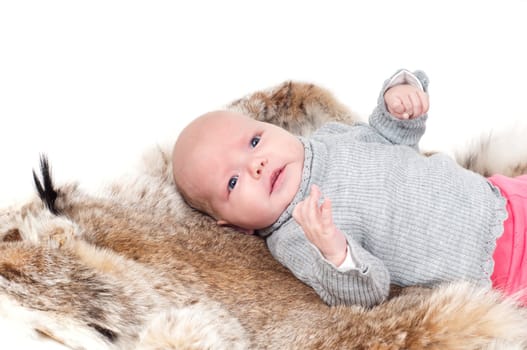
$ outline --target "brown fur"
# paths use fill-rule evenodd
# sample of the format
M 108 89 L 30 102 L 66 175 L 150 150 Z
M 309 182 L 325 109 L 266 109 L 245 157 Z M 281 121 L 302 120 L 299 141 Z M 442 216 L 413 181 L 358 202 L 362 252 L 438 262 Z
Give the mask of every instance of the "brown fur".
M 288 130 L 296 135 L 307 136 L 328 121 L 336 121 L 350 124 L 361 119 L 358 115 L 350 111 L 346 106 L 335 99 L 329 91 L 313 84 L 288 81 L 270 89 L 254 93 L 233 102 L 226 108 L 247 114 L 258 120 L 275 124 Z
M 527 316 L 525 311 L 493 291 L 485 291 L 464 282 L 432 288 L 407 288 L 385 303 L 371 309 L 356 307 L 327 307 L 311 289 L 301 283 L 271 257 L 262 239 L 241 234 L 216 225 L 213 220 L 187 207 L 173 186 L 169 151 L 159 148 L 151 151 L 143 160 L 144 169 L 137 176 L 117 181 L 105 195 L 93 196 L 82 192 L 74 184 L 58 187 L 56 207 L 62 215 L 52 215 L 38 199 L 21 207 L 7 208 L 0 215 L 0 270 L 0 317 L 20 318 L 25 326 L 73 348 L 142 349 L 521 349 L 527 348 Z M 334 115 L 341 121 L 353 122 L 352 114 L 327 91 L 315 86 L 288 82 L 274 89 L 256 93 L 234 103 L 231 107 L 306 135 Z

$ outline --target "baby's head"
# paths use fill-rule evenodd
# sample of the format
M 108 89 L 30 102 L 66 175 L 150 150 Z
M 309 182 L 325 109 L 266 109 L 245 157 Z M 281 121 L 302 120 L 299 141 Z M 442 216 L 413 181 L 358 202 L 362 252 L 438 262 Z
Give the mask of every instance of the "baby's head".
M 180 134 L 175 144 L 172 155 L 174 179 L 178 189 L 186 201 L 193 207 L 208 214 L 217 220 L 219 224 L 235 226 L 249 233 L 269 226 L 274 223 L 293 199 L 300 185 L 304 159 L 303 145 L 298 138 L 280 127 L 255 120 L 242 114 L 229 111 L 214 111 L 199 117 L 189 124 Z

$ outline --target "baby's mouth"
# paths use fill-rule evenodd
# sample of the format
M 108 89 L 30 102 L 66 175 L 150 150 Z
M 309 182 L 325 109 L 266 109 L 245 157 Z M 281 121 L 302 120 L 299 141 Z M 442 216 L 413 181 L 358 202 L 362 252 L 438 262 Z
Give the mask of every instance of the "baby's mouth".
M 284 168 L 283 167 L 281 168 L 276 170 L 271 174 L 270 181 L 270 192 L 271 194 L 274 190 L 275 185 L 278 179 Z

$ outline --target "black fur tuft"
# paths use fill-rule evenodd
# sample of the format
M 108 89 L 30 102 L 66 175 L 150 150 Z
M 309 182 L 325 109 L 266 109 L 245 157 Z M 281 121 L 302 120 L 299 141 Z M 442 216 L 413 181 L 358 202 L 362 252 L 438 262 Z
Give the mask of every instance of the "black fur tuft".
M 87 325 L 93 328 L 111 342 L 115 342 L 117 340 L 118 336 L 115 332 L 109 329 L 98 325 L 94 323 L 90 323 Z
M 55 206 L 55 202 L 58 195 L 57 191 L 54 188 L 53 183 L 50 172 L 50 168 L 48 160 L 46 155 L 41 154 L 40 159 L 40 170 L 42 178 L 42 183 L 39 179 L 37 175 L 33 169 L 33 177 L 37 191 L 39 196 L 46 206 L 53 214 L 58 215 L 60 214 Z

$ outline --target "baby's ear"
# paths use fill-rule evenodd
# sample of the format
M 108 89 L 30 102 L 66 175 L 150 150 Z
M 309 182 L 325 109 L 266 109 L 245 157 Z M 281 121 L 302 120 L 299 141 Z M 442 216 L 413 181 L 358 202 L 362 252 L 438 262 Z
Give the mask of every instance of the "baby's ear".
M 225 226 L 230 227 L 237 231 L 248 235 L 252 235 L 254 234 L 254 230 L 241 228 L 230 224 L 227 221 L 223 220 L 218 220 L 217 223 L 220 226 Z

